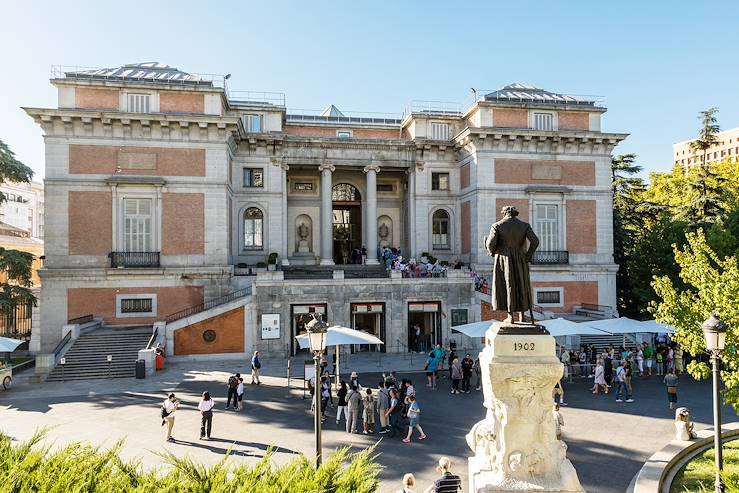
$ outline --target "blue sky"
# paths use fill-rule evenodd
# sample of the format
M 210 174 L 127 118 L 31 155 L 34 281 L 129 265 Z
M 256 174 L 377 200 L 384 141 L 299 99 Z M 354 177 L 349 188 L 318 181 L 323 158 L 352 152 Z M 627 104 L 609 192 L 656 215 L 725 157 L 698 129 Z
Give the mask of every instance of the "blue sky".
M 3 57 L 0 72 L 0 137 L 42 178 L 44 153 L 41 131 L 19 107 L 55 107 L 57 94 L 48 82 L 50 65 L 114 66 L 141 61 L 160 61 L 190 72 L 232 74 L 231 89 L 285 92 L 289 108 L 320 109 L 331 103 L 343 110 L 400 113 L 411 99 L 468 102 L 470 88 L 495 89 L 512 82 L 527 83 L 558 92 L 604 96 L 608 107 L 603 130 L 632 134 L 615 152 L 636 152 L 646 170 L 666 171 L 671 167 L 671 144 L 694 136 L 698 128 L 697 112 L 711 106 L 720 107 L 719 120 L 723 129 L 739 127 L 739 66 L 737 62 L 739 2 L 636 1 L 604 2 L 587 1 L 449 2 L 423 1 L 325 2 L 188 2 L 137 2 L 72 1 L 7 2 L 3 7 L 3 26 L 0 35 Z

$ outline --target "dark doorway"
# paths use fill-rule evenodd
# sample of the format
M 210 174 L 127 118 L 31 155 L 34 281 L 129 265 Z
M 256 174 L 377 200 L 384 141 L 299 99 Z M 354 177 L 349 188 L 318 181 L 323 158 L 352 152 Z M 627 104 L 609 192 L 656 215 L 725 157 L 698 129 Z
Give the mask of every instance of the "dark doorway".
M 441 330 L 441 302 L 408 302 L 408 351 L 428 352 L 438 343 L 442 343 Z M 419 334 L 416 334 L 416 325 L 420 329 Z
M 386 346 L 389 342 L 385 338 L 385 303 L 352 303 L 350 306 L 351 310 L 352 328 L 356 330 L 361 330 L 377 337 L 383 341 L 385 345 L 356 345 L 352 346 L 352 352 L 372 352 L 377 351 L 382 352 L 386 352 Z
M 290 353 L 294 356 L 302 352 L 305 354 L 311 353 L 306 349 L 301 349 L 295 338 L 295 336 L 307 333 L 305 329 L 305 325 L 312 320 L 314 314 L 320 314 L 323 320 L 327 321 L 326 313 L 327 311 L 327 304 L 301 304 L 299 305 L 291 305 L 291 324 Z
M 333 259 L 335 264 L 361 263 L 362 231 L 362 221 L 361 198 L 358 190 L 350 184 L 342 183 L 334 186 L 332 191 L 333 209 Z

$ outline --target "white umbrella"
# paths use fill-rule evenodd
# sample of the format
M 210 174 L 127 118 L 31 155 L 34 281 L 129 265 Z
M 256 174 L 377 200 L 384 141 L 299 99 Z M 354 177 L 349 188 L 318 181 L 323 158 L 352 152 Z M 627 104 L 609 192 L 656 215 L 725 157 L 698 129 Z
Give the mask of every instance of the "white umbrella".
M 327 329 L 326 340 L 326 346 L 338 346 L 345 345 L 366 344 L 379 345 L 384 344 L 382 340 L 366 332 L 361 331 L 341 326 L 332 326 Z M 295 336 L 301 349 L 310 349 L 310 344 L 309 339 L 307 334 Z M 336 369 L 337 385 L 340 372 L 340 364 L 339 357 L 340 353 L 337 349 L 336 354 L 337 358 L 336 365 Z M 315 377 L 318 379 L 318 375 Z
M 608 331 L 592 327 L 584 323 L 578 323 L 562 318 L 557 318 L 553 319 L 550 319 L 538 321 L 537 324 L 545 326 L 552 336 L 556 337 L 576 335 L 612 335 Z
M 665 324 L 657 323 L 655 319 L 641 322 L 643 328 L 641 332 L 660 333 L 665 333 L 672 334 L 676 332 L 676 329 L 673 327 Z
M 486 332 L 495 321 L 496 320 L 484 320 L 486 321 L 475 322 L 456 326 L 452 327 L 452 329 L 470 337 L 475 338 L 480 338 L 485 337 Z
M 24 343 L 24 341 L 5 337 L 0 337 L 0 352 L 7 352 L 9 353 L 15 351 L 20 345 Z
M 606 331 L 612 334 L 627 334 L 648 332 L 642 322 L 625 317 L 618 318 L 606 319 L 601 320 L 584 322 L 582 323 L 594 328 Z

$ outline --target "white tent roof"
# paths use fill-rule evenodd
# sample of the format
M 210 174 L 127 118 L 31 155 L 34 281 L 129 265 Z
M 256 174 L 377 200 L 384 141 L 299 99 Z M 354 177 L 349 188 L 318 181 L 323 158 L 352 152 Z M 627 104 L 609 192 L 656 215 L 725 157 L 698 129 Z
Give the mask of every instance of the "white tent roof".
M 456 326 L 452 327 L 453 330 L 458 331 L 470 337 L 475 338 L 480 338 L 485 337 L 486 332 L 494 321 L 492 320 L 487 320 L 485 321 L 475 322 Z
M 20 346 L 25 341 L 4 337 L 0 337 L 0 352 L 12 352 Z
M 641 322 L 643 327 L 642 332 L 661 333 L 667 333 L 671 334 L 676 332 L 676 329 L 673 327 L 665 324 L 657 323 L 655 319 Z
M 585 323 L 578 323 L 562 318 L 557 318 L 553 319 L 550 319 L 538 321 L 537 323 L 546 327 L 550 334 L 555 337 L 577 335 L 610 335 L 609 331 L 594 328 Z
M 326 336 L 326 346 L 352 345 L 355 344 L 385 344 L 378 338 L 365 332 L 341 326 L 330 326 Z M 309 349 L 310 345 L 307 333 L 295 337 L 302 349 Z
M 645 327 L 642 322 L 625 317 L 619 317 L 621 318 L 605 319 L 602 320 L 583 322 L 591 327 L 598 329 L 603 330 L 612 334 L 625 334 L 649 332 Z

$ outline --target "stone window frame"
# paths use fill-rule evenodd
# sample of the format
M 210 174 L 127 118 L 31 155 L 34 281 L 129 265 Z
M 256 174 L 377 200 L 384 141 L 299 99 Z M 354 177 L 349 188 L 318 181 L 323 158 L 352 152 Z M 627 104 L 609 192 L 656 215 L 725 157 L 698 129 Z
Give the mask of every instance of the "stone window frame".
M 129 107 L 129 95 L 149 95 L 149 104 L 148 113 L 160 113 L 160 103 L 159 92 L 145 89 L 132 89 L 130 90 L 121 90 L 119 97 L 119 107 L 125 112 L 135 113 Z M 146 114 L 141 112 L 135 112 L 139 113 Z
M 550 131 L 558 131 L 559 129 L 558 112 L 554 111 L 540 110 L 530 110 L 528 117 L 529 128 L 533 130 Z M 545 130 L 536 128 L 536 114 L 546 114 L 552 116 L 552 128 L 549 130 Z
M 550 307 L 553 308 L 564 308 L 564 287 L 533 287 L 534 295 L 534 303 L 538 306 L 546 308 Z M 539 302 L 538 297 L 539 292 L 559 292 L 559 303 L 545 303 Z
M 239 226 L 240 238 L 240 249 L 242 252 L 265 251 L 266 236 L 265 224 L 267 224 L 267 215 L 264 207 L 256 204 L 248 204 L 243 206 L 239 215 L 240 228 Z M 262 215 L 261 219 L 262 223 L 261 228 L 261 246 L 246 246 L 246 212 L 250 209 L 256 209 L 260 211 Z
M 264 189 L 265 187 L 266 175 L 264 167 L 258 166 L 254 166 L 246 165 L 242 167 L 242 178 L 241 180 L 242 188 L 253 189 L 251 188 Z M 255 184 L 247 185 L 245 182 L 245 174 L 247 170 L 250 170 L 252 175 L 252 183 L 254 182 L 253 178 L 255 170 L 261 172 L 261 185 L 253 185 Z
M 336 137 L 340 139 L 349 139 L 353 138 L 353 131 L 350 129 L 337 129 L 336 132 Z
M 430 191 L 435 192 L 447 193 L 451 192 L 451 172 L 447 170 L 445 171 L 431 171 L 430 176 L 431 183 L 430 184 Z M 434 188 L 434 175 L 441 175 L 443 174 L 447 175 L 447 188 Z
M 436 206 L 431 209 L 429 216 L 429 222 L 430 226 L 429 230 L 430 240 L 430 249 L 432 252 L 451 253 L 454 249 L 454 235 L 455 231 L 454 226 L 454 216 L 453 212 L 449 207 L 443 206 Z M 433 239 L 434 235 L 433 230 L 434 215 L 439 211 L 443 211 L 447 214 L 448 226 L 448 231 L 447 235 L 448 239 L 448 246 L 444 247 L 444 246 L 437 247 L 434 243 Z
M 157 317 L 157 293 L 144 293 L 142 294 L 116 294 L 116 318 L 129 318 L 152 317 Z M 151 311 L 149 312 L 123 313 L 121 305 L 123 299 L 152 299 L 151 307 Z
M 125 214 L 124 203 L 125 199 L 139 199 L 143 198 L 152 200 L 152 237 L 151 252 L 161 252 L 162 248 L 162 190 L 161 186 L 131 185 L 112 185 L 112 251 L 125 251 Z
M 530 223 L 534 231 L 538 236 L 537 225 L 537 205 L 556 205 L 558 208 L 559 236 L 558 240 L 559 248 L 557 251 L 567 251 L 567 229 L 568 225 L 567 218 L 567 201 L 564 194 L 555 194 L 538 192 L 530 192 L 529 201 L 529 205 Z M 543 249 L 540 244 L 540 249 Z

